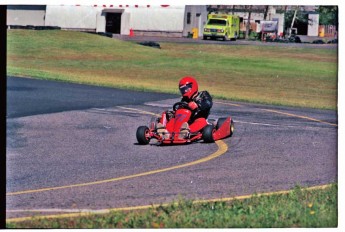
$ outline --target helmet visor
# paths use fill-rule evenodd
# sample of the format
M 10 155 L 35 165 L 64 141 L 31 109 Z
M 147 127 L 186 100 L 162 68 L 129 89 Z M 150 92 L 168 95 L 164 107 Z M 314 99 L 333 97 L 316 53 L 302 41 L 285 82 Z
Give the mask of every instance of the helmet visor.
M 180 88 L 181 95 L 185 95 L 187 93 L 191 91 L 192 87 L 192 83 L 188 83 L 188 84 L 180 86 L 179 88 Z

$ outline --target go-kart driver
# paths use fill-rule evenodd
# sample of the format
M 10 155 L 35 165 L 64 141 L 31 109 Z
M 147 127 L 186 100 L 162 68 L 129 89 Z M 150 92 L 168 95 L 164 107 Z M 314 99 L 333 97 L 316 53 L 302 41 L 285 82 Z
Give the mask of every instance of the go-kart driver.
M 195 133 L 203 129 L 208 124 L 206 120 L 210 113 L 213 104 L 212 102 L 212 98 L 207 91 L 198 91 L 198 83 L 193 77 L 187 76 L 181 79 L 179 83 L 179 89 L 181 93 L 182 97 L 181 102 L 185 102 L 188 103 L 188 107 L 192 110 L 192 115 L 188 123 L 184 123 L 181 128 L 181 134 L 180 139 L 188 137 L 189 133 Z M 164 134 L 166 130 L 162 123 L 163 123 L 162 119 L 157 125 L 157 132 Z M 167 120 L 169 120 L 171 116 L 169 116 L 170 111 L 167 112 Z

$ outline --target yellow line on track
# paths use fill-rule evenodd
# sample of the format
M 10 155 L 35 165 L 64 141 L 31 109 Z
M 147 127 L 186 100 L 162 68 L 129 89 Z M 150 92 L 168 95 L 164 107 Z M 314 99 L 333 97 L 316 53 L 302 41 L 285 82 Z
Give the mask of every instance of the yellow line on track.
M 242 107 L 242 105 L 230 103 L 221 102 L 215 101 L 214 103 L 226 105 L 240 107 Z
M 290 193 L 294 190 L 282 190 L 284 191 L 268 192 L 264 193 L 260 193 L 253 195 L 254 194 L 248 195 L 238 196 L 226 198 L 219 198 L 203 200 L 198 200 L 192 202 L 194 203 L 201 203 L 216 202 L 220 202 L 238 200 L 243 200 L 248 199 L 254 196 L 260 197 L 262 196 L 281 195 Z M 315 186 L 306 188 L 302 189 L 304 190 L 320 190 L 325 189 L 331 187 L 332 184 L 328 184 L 326 185 Z
M 265 109 L 260 109 L 260 110 L 273 113 L 284 115 L 292 117 L 300 118 L 321 123 L 326 124 L 337 127 L 338 125 L 336 124 L 324 121 L 309 117 L 288 113 L 275 110 Z M 221 102 L 215 101 L 215 103 L 220 104 L 226 105 L 239 107 L 243 107 L 242 105 L 230 103 Z
M 163 204 L 157 204 L 138 206 L 130 207 L 114 208 L 97 210 L 89 212 L 67 213 L 63 214 L 47 215 L 43 216 L 25 217 L 5 219 L 7 223 L 14 222 L 18 222 L 30 220 L 47 219 L 69 218 L 76 217 L 86 216 L 98 214 L 106 214 L 106 213 L 122 211 L 140 210 L 152 208 L 156 208 L 162 206 L 167 206 L 172 203 L 165 203 Z M 243 200 L 248 199 L 254 196 L 259 197 L 263 196 L 280 195 L 291 193 L 294 190 L 285 190 L 281 191 L 262 193 L 254 195 L 248 195 L 238 196 L 226 198 L 218 198 L 203 200 L 197 200 L 193 201 L 193 204 L 205 203 L 214 202 L 226 202 L 236 200 Z M 302 189 L 304 190 L 320 190 L 328 188 L 333 185 L 329 184 L 327 185 L 315 186 Z M 177 204 L 179 203 L 174 203 Z
M 331 123 L 324 121 L 309 117 L 305 116 L 295 115 L 296 114 L 287 113 L 279 111 L 266 109 L 260 109 L 263 111 L 275 113 L 288 116 L 293 117 L 295 117 L 317 122 L 330 125 L 338 127 L 337 126 L 339 125 L 332 123 Z
M 227 147 L 226 143 L 221 140 L 215 142 L 218 146 L 218 150 L 214 153 L 208 156 L 198 160 L 183 164 L 170 167 L 166 168 L 149 171 L 132 175 L 119 177 L 110 179 L 103 180 L 91 182 L 77 184 L 61 186 L 45 188 L 31 190 L 27 190 L 15 192 L 7 193 L 6 196 L 10 196 L 35 193 L 48 191 L 57 190 L 70 188 L 87 186 L 106 183 L 118 181 L 140 177 L 169 171 L 181 168 L 187 167 L 206 162 L 222 155 L 228 150 L 228 145 Z
M 127 110 L 134 111 L 133 114 L 134 112 L 138 113 L 151 115 L 156 116 L 160 116 L 160 114 L 153 113 L 148 111 L 139 110 L 139 109 L 125 107 L 119 106 L 117 107 L 123 109 Z

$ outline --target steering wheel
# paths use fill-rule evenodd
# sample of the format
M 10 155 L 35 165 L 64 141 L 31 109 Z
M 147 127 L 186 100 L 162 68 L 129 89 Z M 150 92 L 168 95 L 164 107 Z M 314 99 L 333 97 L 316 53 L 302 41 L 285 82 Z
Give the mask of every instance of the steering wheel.
M 173 110 L 175 111 L 179 108 L 189 109 L 188 103 L 184 102 L 176 102 L 173 106 Z

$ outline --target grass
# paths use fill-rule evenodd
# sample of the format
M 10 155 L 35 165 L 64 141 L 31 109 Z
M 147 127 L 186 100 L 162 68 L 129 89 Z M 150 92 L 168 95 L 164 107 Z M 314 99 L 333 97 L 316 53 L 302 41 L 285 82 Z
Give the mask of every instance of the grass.
M 80 32 L 54 31 L 9 30 L 7 36 L 7 69 L 8 75 L 30 77 L 128 89 L 172 93 L 178 93 L 177 84 L 180 78 L 186 75 L 195 76 L 199 82 L 200 89 L 206 89 L 216 98 L 270 104 L 329 109 L 337 109 L 337 80 L 338 62 L 336 49 L 299 48 L 293 47 L 226 45 L 161 43 L 162 50 L 142 46 L 137 44 Z
M 141 210 L 126 212 L 112 212 L 107 214 L 86 216 L 71 218 L 49 219 L 39 219 L 15 223 L 6 223 L 7 228 L 290 228 L 294 227 L 311 228 L 319 227 L 324 228 L 337 227 L 338 222 L 337 211 L 337 184 L 333 184 L 329 187 L 324 189 L 312 190 L 303 189 L 298 186 L 287 194 L 278 194 L 266 196 L 254 195 L 246 200 L 236 200 L 228 202 L 220 201 L 214 202 L 194 203 L 190 200 L 180 199 L 177 202 L 145 210 Z

